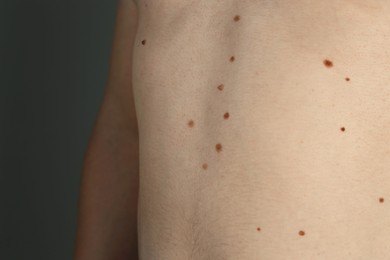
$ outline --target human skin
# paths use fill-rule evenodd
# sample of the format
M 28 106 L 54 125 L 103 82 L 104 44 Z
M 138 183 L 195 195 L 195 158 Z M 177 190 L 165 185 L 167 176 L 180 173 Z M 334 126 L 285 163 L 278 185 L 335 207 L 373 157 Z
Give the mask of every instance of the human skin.
M 119 49 L 115 52 L 132 71 L 132 78 L 114 74 L 128 84 L 116 93 L 128 92 L 122 102 L 124 109 L 102 109 L 99 116 L 104 123 L 121 114 L 117 123 L 99 124 L 96 129 L 103 128 L 114 141 L 103 142 L 106 138 L 92 137 L 89 159 L 84 174 L 78 246 L 81 259 L 136 259 L 129 256 L 130 248 L 135 248 L 135 225 L 138 225 L 138 259 L 149 260 L 264 259 L 268 260 L 389 259 L 390 209 L 386 199 L 390 197 L 390 135 L 388 130 L 390 126 L 390 62 L 390 1 L 335 0 L 325 1 L 293 0 L 202 0 L 194 1 L 172 0 L 138 0 L 138 19 L 132 57 Z M 134 151 L 137 143 L 139 148 L 138 220 L 135 219 L 136 176 Z M 123 144 L 121 133 L 129 133 L 128 144 Z M 126 123 L 128 118 L 134 118 L 136 112 L 137 123 Z M 117 174 L 117 167 L 123 167 L 125 175 Z M 125 197 L 128 204 L 115 201 Z M 125 116 L 117 111 L 131 111 Z M 110 171 L 100 171 L 107 166 Z
M 112 48 L 110 71 L 104 95 L 89 142 L 87 150 L 85 154 L 81 185 L 77 234 L 75 255 L 74 260 L 111 260 L 138 259 L 137 228 L 137 210 L 139 167 L 138 158 L 138 131 L 132 92 L 131 76 L 132 72 L 132 51 L 137 19 L 136 7 L 131 0 L 118 0 L 117 15 Z
M 134 49 L 133 68 L 134 94 L 139 127 L 140 147 L 139 248 L 141 259 L 232 259 L 300 260 L 305 259 L 390 259 L 390 208 L 386 200 L 390 195 L 390 112 L 390 52 L 390 1 L 228 0 L 224 1 L 212 0 L 185 1 L 173 0 L 140 0 L 139 5 L 139 22 Z

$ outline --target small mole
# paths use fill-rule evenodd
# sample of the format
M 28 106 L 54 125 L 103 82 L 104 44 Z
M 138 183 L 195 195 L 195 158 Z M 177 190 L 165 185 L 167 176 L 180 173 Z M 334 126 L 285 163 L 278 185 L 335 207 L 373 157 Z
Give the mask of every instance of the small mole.
M 208 169 L 208 164 L 206 163 L 205 162 L 202 166 L 203 169 L 206 170 Z
M 230 57 L 230 62 L 234 62 L 235 61 L 235 57 L 233 56 Z
M 218 89 L 218 90 L 222 91 L 224 89 L 224 85 L 222 84 L 221 84 L 217 87 Z
M 219 142 L 217 145 L 216 143 L 216 150 L 217 152 L 221 152 L 222 150 L 222 146 Z
M 327 59 L 326 58 L 323 62 L 325 66 L 329 68 L 333 67 L 333 62 Z
M 382 203 L 384 202 L 384 198 L 380 197 L 382 198 L 379 198 L 379 202 Z
M 259 227 L 257 227 L 257 231 L 261 231 L 261 228 Z
M 194 125 L 194 121 L 193 120 L 189 120 L 188 123 L 188 125 L 191 129 Z
M 240 16 L 238 15 L 237 14 L 234 18 L 235 23 L 236 22 L 240 20 Z
M 350 78 L 348 77 L 345 78 L 346 81 L 350 81 Z
M 305 232 L 301 230 L 300 232 L 299 230 L 299 235 L 302 236 L 306 235 L 305 234 Z
M 227 111 L 224 115 L 224 119 L 228 119 L 230 115 Z
M 142 45 L 144 45 L 146 44 L 146 40 L 144 40 L 146 39 L 142 40 L 141 44 L 142 42 Z
M 345 131 L 345 127 L 341 127 L 340 129 L 343 133 Z

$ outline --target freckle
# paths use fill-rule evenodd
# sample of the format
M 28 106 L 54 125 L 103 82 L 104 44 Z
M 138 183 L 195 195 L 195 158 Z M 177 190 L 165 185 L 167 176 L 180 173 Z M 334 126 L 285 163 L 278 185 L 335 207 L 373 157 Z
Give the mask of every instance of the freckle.
M 144 40 L 146 39 L 142 40 L 141 44 L 142 42 L 142 45 L 144 45 L 146 44 L 146 40 Z
M 345 78 L 346 81 L 350 81 L 350 78 L 348 77 Z
M 260 233 L 261 229 L 260 227 L 259 227 L 257 227 L 257 231 L 259 231 Z
M 333 67 L 333 62 L 327 59 L 326 58 L 323 62 L 324 65 L 329 68 Z
M 224 119 L 228 119 L 230 115 L 227 111 L 224 115 Z
M 194 121 L 193 120 L 189 120 L 188 123 L 188 125 L 191 129 L 194 125 Z
M 341 127 L 340 129 L 343 133 L 345 131 L 345 127 Z
M 222 91 L 224 89 L 224 85 L 222 84 L 221 84 L 217 87 L 218 89 L 218 90 Z
M 236 22 L 240 20 L 240 16 L 238 15 L 237 14 L 234 18 L 235 23 Z
M 384 198 L 379 198 L 379 202 L 382 203 L 384 202 Z
M 234 62 L 235 61 L 235 57 L 233 56 L 230 57 L 230 62 Z
M 305 232 L 301 230 L 300 232 L 299 230 L 299 235 L 302 236 L 306 235 L 305 234 Z
M 217 145 L 216 143 L 216 150 L 217 152 L 221 152 L 222 150 L 222 146 L 219 142 Z
M 203 169 L 206 170 L 208 169 L 208 164 L 206 163 L 205 162 L 202 166 Z

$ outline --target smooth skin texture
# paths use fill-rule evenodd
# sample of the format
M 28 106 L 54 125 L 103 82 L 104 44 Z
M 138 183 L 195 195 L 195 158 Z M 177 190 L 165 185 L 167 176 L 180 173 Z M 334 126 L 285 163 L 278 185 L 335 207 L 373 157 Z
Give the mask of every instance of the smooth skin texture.
M 81 186 L 75 260 L 113 260 L 138 259 L 137 230 L 137 208 L 139 169 L 138 142 L 138 131 L 131 82 L 132 68 L 131 64 L 133 43 L 137 21 L 137 13 L 135 4 L 130 0 L 118 0 L 116 24 L 114 35 L 109 76 L 103 100 L 101 104 L 85 157 Z
M 390 259 L 390 207 L 387 199 L 390 195 L 390 100 L 390 25 L 390 2 L 362 0 L 331 1 L 287 0 L 138 0 L 138 22 L 133 22 L 135 10 L 129 1 L 120 1 L 110 80 L 86 158 L 81 198 L 76 260 L 136 259 L 137 237 L 139 259 L 144 260 L 314 260 Z M 135 40 L 130 39 L 136 26 Z
M 139 0 L 139 22 L 134 49 L 133 70 L 134 94 L 139 128 L 140 148 L 139 239 L 140 258 L 146 260 L 327 260 L 390 259 L 390 207 L 387 199 L 390 195 L 390 73 L 390 1 L 350 0 L 313 1 L 309 0 Z

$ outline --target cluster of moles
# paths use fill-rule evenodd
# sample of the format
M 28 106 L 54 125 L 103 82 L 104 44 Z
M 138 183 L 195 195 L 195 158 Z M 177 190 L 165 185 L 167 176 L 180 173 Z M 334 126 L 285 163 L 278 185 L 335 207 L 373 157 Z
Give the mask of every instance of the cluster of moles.
M 324 59 L 323 62 L 324 66 L 330 69 L 334 66 L 333 62 L 329 59 Z M 218 142 L 215 146 L 215 149 L 218 153 L 222 152 L 222 144 Z M 189 128 L 193 128 L 195 124 L 194 120 L 190 119 L 187 123 L 187 124 Z M 221 84 L 217 86 L 217 90 L 221 92 L 223 91 L 225 87 L 224 84 Z M 241 17 L 239 15 L 235 15 L 233 19 L 234 23 L 240 21 Z M 230 118 L 230 116 L 229 112 L 225 112 L 223 115 L 223 119 L 226 120 Z M 301 236 L 305 236 L 306 232 L 303 230 L 299 230 L 298 235 Z M 208 164 L 203 162 L 202 167 L 205 170 L 209 169 L 208 168 Z M 231 56 L 229 60 L 232 64 L 235 60 L 235 56 Z M 384 203 L 384 198 L 382 197 L 380 198 L 379 199 L 379 203 Z M 146 45 L 146 39 L 143 39 L 141 42 L 142 45 Z M 340 131 L 344 132 L 346 131 L 345 127 L 340 127 Z M 345 77 L 345 81 L 349 82 L 351 80 L 349 77 Z M 260 226 L 255 229 L 259 232 L 261 231 L 261 230 Z

